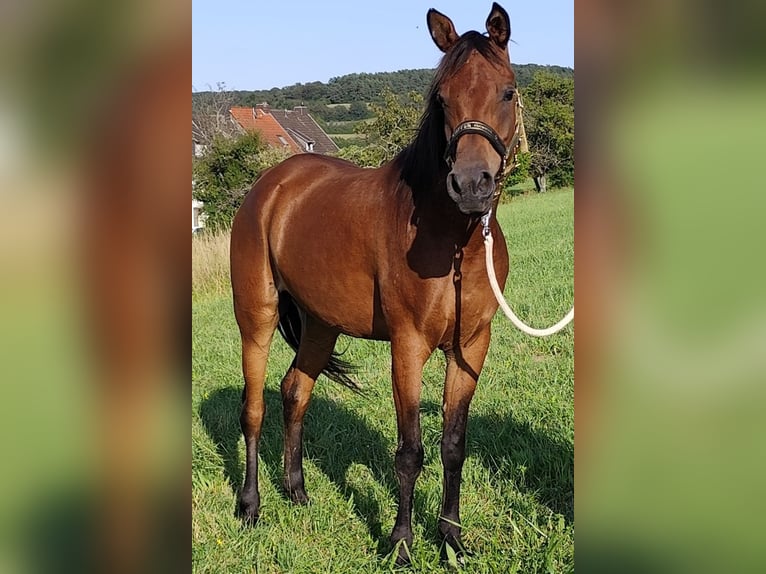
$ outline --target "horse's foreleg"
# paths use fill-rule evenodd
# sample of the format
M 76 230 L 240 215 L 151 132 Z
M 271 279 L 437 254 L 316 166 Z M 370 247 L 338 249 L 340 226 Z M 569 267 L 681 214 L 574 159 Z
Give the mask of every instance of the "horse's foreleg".
M 334 348 L 338 333 L 308 317 L 304 321 L 303 331 L 296 359 L 282 381 L 281 388 L 283 404 L 284 426 L 284 469 L 283 488 L 293 502 L 301 504 L 308 502 L 308 497 L 305 490 L 302 460 L 302 447 L 303 421 L 316 379 L 327 363 Z
M 444 473 L 442 506 L 438 526 L 442 538 L 456 550 L 462 549 L 459 504 L 462 469 L 465 457 L 466 428 L 469 408 L 489 345 L 490 331 L 488 327 L 468 346 L 447 351 L 447 365 L 443 401 L 443 432 L 441 444 L 441 455 Z
M 423 465 L 424 452 L 422 444 L 419 411 L 422 380 L 422 370 L 431 350 L 426 348 L 416 337 L 403 337 L 392 340 L 392 368 L 393 392 L 397 417 L 398 435 L 398 444 L 395 457 L 395 468 L 399 483 L 399 503 L 397 515 L 390 541 L 395 545 L 401 542 L 397 562 L 401 564 L 408 562 L 413 539 L 412 526 L 412 514 L 414 487 Z

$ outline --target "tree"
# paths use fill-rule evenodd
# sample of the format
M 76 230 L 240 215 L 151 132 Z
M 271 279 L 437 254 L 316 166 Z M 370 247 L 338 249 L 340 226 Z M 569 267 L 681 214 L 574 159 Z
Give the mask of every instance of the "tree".
M 519 152 L 515 159 L 514 167 L 503 180 L 500 184 L 502 193 L 507 196 L 514 196 L 522 193 L 522 191 L 511 189 L 516 185 L 525 181 L 529 177 L 530 161 L 530 152 Z M 513 160 L 509 157 L 509 162 Z
M 362 102 L 356 101 L 352 102 L 349 108 L 349 119 L 353 120 L 364 119 L 371 117 L 371 113 L 367 105 Z
M 211 90 L 207 92 L 194 94 L 192 98 L 192 135 L 195 141 L 204 146 L 210 146 L 217 137 L 229 138 L 238 136 L 241 132 L 230 116 L 229 110 L 236 104 L 236 95 L 227 89 L 225 83 L 217 83 L 217 90 Z
M 411 142 L 417 130 L 419 119 L 423 110 L 423 97 L 412 91 L 402 102 L 390 88 L 386 88 L 382 93 L 383 104 L 370 104 L 371 110 L 375 117 L 372 121 L 358 124 L 356 132 L 366 137 L 366 146 L 350 146 L 341 150 L 338 155 L 343 158 L 368 167 L 376 167 L 392 159 L 406 146 Z
M 204 203 L 203 212 L 207 215 L 206 228 L 217 229 L 229 227 L 237 210 L 250 188 L 263 171 L 285 159 L 289 155 L 286 151 L 274 149 L 263 144 L 257 133 L 248 133 L 235 138 L 215 137 L 204 156 L 196 161 L 193 171 L 193 196 Z
M 530 171 L 535 180 L 538 191 L 545 191 L 548 177 L 553 187 L 561 187 L 574 184 L 574 80 L 546 72 L 537 72 L 531 82 L 523 92 L 525 126 L 530 149 Z

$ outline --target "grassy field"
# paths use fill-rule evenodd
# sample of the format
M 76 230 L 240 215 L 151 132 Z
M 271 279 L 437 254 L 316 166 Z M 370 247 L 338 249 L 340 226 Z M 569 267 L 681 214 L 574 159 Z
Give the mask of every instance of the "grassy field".
M 255 528 L 244 528 L 234 516 L 235 494 L 243 479 L 244 449 L 238 422 L 241 388 L 239 339 L 229 296 L 214 273 L 200 273 L 194 278 L 192 439 L 193 445 L 192 555 L 194 572 L 374 573 L 394 570 L 388 539 L 395 517 L 397 493 L 393 462 L 397 431 L 391 393 L 389 344 L 341 338 L 337 348 L 360 366 L 358 378 L 367 392 L 358 396 L 321 376 L 305 421 L 306 486 L 312 502 L 306 507 L 295 507 L 281 493 L 281 408 L 278 385 L 293 356 L 277 334 L 272 345 L 266 385 L 267 410 L 261 449 L 261 520 Z M 472 554 L 459 569 L 465 572 L 573 572 L 574 502 L 573 328 L 543 340 L 522 335 L 500 314 L 494 319 L 492 345 L 470 413 L 461 503 L 465 542 Z M 535 327 L 548 326 L 565 314 L 573 299 L 573 193 L 572 189 L 517 197 L 498 211 L 511 256 L 511 273 L 506 294 L 517 313 Z M 446 566 L 440 562 L 437 523 L 441 495 L 440 412 L 444 359 L 436 353 L 425 367 L 421 417 L 426 460 L 415 493 L 413 564 L 410 572 L 443 572 Z M 225 248 L 195 245 L 194 257 L 214 253 L 225 254 Z

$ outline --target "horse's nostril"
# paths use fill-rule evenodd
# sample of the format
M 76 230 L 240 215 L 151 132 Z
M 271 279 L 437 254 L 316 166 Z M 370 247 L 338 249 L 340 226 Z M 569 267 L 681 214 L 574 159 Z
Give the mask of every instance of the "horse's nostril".
M 479 186 L 478 186 L 481 191 L 487 191 L 491 188 L 493 181 L 492 175 L 487 171 L 482 171 L 480 179 Z
M 451 172 L 449 175 L 449 182 L 452 189 L 456 194 L 461 194 L 461 190 L 459 182 L 457 177 L 455 173 Z

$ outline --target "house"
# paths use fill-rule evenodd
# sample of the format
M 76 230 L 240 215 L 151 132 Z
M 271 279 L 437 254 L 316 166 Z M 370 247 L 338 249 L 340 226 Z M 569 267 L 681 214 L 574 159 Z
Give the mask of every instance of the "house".
M 206 214 L 202 212 L 203 202 L 195 199 L 192 196 L 192 232 L 194 233 L 202 229 L 205 225 Z
M 202 210 L 204 203 L 194 198 L 194 179 L 192 179 L 192 234 L 196 233 L 205 227 L 206 214 Z M 193 128 L 192 139 L 192 157 L 197 158 L 201 157 L 207 149 L 205 145 L 199 143 L 199 138 L 195 136 Z
M 323 130 L 308 112 L 308 108 L 304 106 L 295 106 L 293 110 L 282 110 L 270 109 L 267 104 L 259 104 L 258 108 L 269 110 L 272 116 L 301 147 L 303 152 L 311 152 L 323 154 L 330 154 L 340 151 L 335 143 Z
M 337 152 L 339 148 L 311 116 L 306 106 L 297 106 L 292 110 L 276 110 L 264 103 L 257 105 L 253 108 L 241 107 L 233 107 L 230 111 L 233 118 L 240 127 L 247 131 L 256 131 L 260 132 L 266 143 L 274 148 L 286 147 L 293 153 L 313 153 L 328 154 Z
M 231 116 L 241 129 L 248 132 L 258 132 L 261 136 L 264 142 L 271 147 L 279 149 L 285 149 L 291 153 L 300 153 L 303 149 L 274 118 L 272 115 L 260 108 L 240 107 L 231 107 L 230 112 Z
M 260 109 L 244 107 L 231 107 L 228 116 L 234 133 L 241 132 L 258 132 L 264 143 L 273 148 L 284 149 L 290 154 L 300 153 L 302 149 L 270 114 Z M 203 206 L 203 202 L 196 200 L 193 196 L 192 201 L 192 227 L 193 233 L 205 226 Z M 200 137 L 194 139 L 195 134 L 193 128 L 193 155 L 198 158 L 205 153 L 206 146 L 199 144 Z

